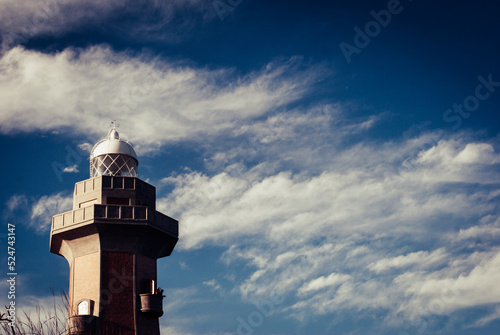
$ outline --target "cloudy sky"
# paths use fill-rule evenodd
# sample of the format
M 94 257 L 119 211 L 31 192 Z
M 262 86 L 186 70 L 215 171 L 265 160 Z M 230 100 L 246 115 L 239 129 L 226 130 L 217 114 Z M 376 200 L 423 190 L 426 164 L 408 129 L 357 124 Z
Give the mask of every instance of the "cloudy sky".
M 132 141 L 139 156 L 139 177 L 156 186 L 158 210 L 180 221 L 180 240 L 171 257 L 158 261 L 160 287 L 166 288 L 165 315 L 159 320 L 164 334 L 497 334 L 500 328 L 500 37 L 500 6 L 494 1 L 458 1 L 394 0 L 386 1 L 136 0 L 0 0 L 0 137 L 4 174 L 0 196 L 2 205 L 2 245 L 6 245 L 7 222 L 17 224 L 18 304 L 27 310 L 37 301 L 50 301 L 51 291 L 68 290 L 69 267 L 65 259 L 48 252 L 51 216 L 70 209 L 74 183 L 89 178 L 89 150 L 109 129 L 110 121 L 117 120 L 121 137 Z M 7 287 L 4 281 L 0 301 L 7 301 Z M 1 256 L 6 269 L 7 253 Z

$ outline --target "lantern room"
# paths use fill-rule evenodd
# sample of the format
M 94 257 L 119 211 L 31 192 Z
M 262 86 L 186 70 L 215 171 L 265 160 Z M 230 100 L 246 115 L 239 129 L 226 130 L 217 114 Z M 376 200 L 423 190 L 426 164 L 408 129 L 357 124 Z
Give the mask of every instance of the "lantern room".
M 131 143 L 120 139 L 119 134 L 116 130 L 116 126 L 114 123 L 112 128 L 108 133 L 108 135 L 95 144 L 91 151 L 90 160 L 90 177 L 92 178 L 104 175 L 109 176 L 123 176 L 136 177 L 138 173 L 138 159 Z

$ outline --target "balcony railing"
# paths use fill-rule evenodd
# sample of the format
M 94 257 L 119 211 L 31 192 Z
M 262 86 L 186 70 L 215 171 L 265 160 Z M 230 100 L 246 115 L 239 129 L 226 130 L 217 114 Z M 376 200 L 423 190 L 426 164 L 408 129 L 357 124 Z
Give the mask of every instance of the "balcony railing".
M 53 216 L 52 221 L 52 232 L 76 226 L 77 225 L 83 225 L 96 219 L 101 220 L 105 220 L 113 223 L 115 220 L 125 224 L 143 223 L 147 223 L 173 234 L 178 235 L 178 225 L 177 221 L 151 208 L 143 206 L 127 206 L 111 205 L 93 204 L 93 205 L 66 212 Z
M 92 178 L 82 181 L 75 183 L 75 189 L 74 194 L 79 195 L 99 189 L 113 189 L 134 190 L 141 191 L 144 193 L 155 195 L 155 187 L 137 178 L 132 177 L 110 176 L 97 176 L 99 177 Z

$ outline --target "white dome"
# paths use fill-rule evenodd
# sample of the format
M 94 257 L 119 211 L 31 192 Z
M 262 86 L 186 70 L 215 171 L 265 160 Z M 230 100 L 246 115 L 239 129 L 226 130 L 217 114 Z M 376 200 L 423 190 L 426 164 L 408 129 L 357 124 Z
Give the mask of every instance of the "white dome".
M 119 138 L 118 134 L 115 130 L 111 130 L 109 135 L 114 136 L 116 133 L 116 138 L 109 136 L 103 139 L 96 143 L 91 152 L 90 160 L 100 155 L 111 154 L 124 154 L 132 157 L 137 160 L 137 156 L 132 146 L 128 143 L 120 139 Z
M 137 176 L 137 171 L 138 161 L 137 156 L 131 144 L 120 139 L 118 133 L 114 127 L 109 132 L 107 136 L 95 144 L 91 151 L 90 160 L 90 174 L 91 178 L 102 175 Z

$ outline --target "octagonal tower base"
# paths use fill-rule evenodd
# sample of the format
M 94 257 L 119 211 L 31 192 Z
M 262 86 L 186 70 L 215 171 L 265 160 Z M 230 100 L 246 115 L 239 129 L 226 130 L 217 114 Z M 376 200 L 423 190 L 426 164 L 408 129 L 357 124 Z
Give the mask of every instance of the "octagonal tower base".
M 142 334 L 154 335 L 159 333 L 159 317 L 163 314 L 162 307 L 163 291 L 156 287 L 157 279 L 157 259 L 170 255 L 178 239 L 178 222 L 155 210 L 156 194 L 153 186 L 135 177 L 107 176 L 100 176 L 77 183 L 74 192 L 73 211 L 55 215 L 52 220 L 50 251 L 66 258 L 70 266 L 69 303 L 69 317 L 68 322 L 69 334 L 125 335 Z

